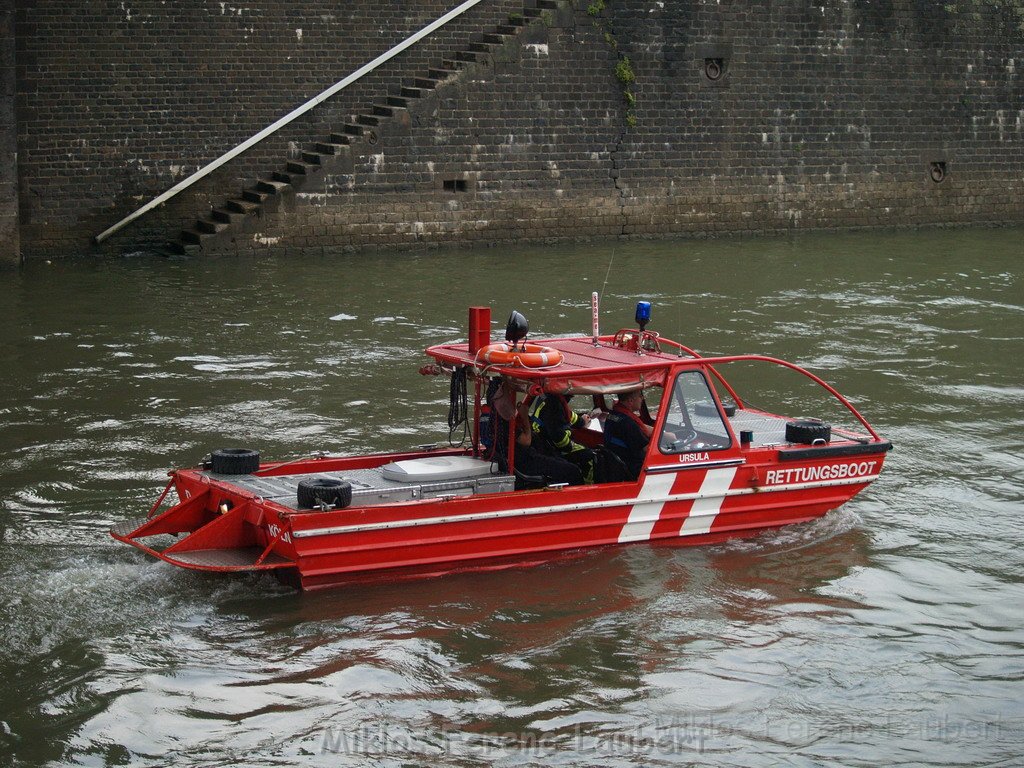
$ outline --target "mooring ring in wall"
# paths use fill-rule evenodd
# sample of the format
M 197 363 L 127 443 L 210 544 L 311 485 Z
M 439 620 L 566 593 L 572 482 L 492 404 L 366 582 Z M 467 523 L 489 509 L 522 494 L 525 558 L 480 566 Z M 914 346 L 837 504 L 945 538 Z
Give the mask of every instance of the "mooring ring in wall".
M 379 136 L 375 130 L 370 130 L 367 134 L 367 140 L 368 144 L 372 145 L 376 145 L 379 140 Z
M 713 81 L 718 81 L 724 74 L 723 60 L 718 58 L 706 58 L 704 64 L 704 73 L 708 80 Z
M 944 179 L 946 175 L 946 164 L 943 162 L 931 162 L 930 175 L 933 182 L 937 183 L 941 183 Z

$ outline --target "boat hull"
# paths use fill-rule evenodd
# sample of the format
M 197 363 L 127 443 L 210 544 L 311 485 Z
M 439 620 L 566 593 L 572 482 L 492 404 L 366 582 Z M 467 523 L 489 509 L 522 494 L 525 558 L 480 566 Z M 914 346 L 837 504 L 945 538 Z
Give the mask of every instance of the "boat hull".
M 581 549 L 646 542 L 661 545 L 707 544 L 817 518 L 851 499 L 879 476 L 888 444 L 879 443 L 852 455 L 814 454 L 797 461 L 781 459 L 778 451 L 753 452 L 742 460 L 650 466 L 639 481 L 533 490 L 442 495 L 399 503 L 366 504 L 327 510 L 298 510 L 282 497 L 269 498 L 252 489 L 269 487 L 196 469 L 172 473 L 179 503 L 136 524 L 123 524 L 111 532 L 117 538 L 182 568 L 227 572 L 269 570 L 303 589 L 316 589 L 354 581 L 432 576 L 459 570 L 525 565 Z M 423 453 L 346 459 L 311 460 L 282 468 L 262 467 L 257 474 L 281 483 L 313 475 L 343 475 L 403 458 L 423 458 Z M 162 549 L 147 543 L 151 536 L 186 533 L 185 537 Z

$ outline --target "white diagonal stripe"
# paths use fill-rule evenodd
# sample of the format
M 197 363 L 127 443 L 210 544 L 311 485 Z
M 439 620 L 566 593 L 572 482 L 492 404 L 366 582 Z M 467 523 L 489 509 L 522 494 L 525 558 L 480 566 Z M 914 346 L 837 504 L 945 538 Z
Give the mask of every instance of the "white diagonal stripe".
M 675 474 L 655 475 L 648 474 L 645 478 L 643 485 L 618 538 L 619 543 L 648 540 L 659 517 L 667 496 L 676 478 Z
M 736 467 L 709 470 L 699 490 L 700 497 L 693 501 L 689 515 L 684 521 L 679 533 L 680 536 L 703 534 L 709 531 L 720 510 L 726 494 L 732 482 L 736 472 Z

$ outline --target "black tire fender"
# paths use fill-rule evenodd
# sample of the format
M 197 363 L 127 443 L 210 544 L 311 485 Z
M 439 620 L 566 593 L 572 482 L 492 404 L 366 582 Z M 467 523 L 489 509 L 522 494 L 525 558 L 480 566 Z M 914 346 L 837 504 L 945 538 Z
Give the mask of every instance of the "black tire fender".
M 339 509 L 351 505 L 352 495 L 352 488 L 350 483 L 342 480 L 331 478 L 310 478 L 299 481 L 297 492 L 298 507 L 304 509 L 318 508 L 322 502 Z
M 237 448 L 226 448 L 212 451 L 210 455 L 210 470 L 215 473 L 231 475 L 250 474 L 259 470 L 260 454 L 256 450 Z
M 699 403 L 694 407 L 694 411 L 697 415 L 706 416 L 714 416 L 719 414 L 717 407 L 712 403 Z M 735 416 L 738 407 L 733 403 L 727 403 L 723 402 L 722 406 L 726 416 L 731 417 Z
M 806 444 L 814 444 L 819 441 L 826 443 L 830 442 L 831 432 L 831 426 L 818 419 L 797 419 L 786 423 L 785 432 L 786 442 Z

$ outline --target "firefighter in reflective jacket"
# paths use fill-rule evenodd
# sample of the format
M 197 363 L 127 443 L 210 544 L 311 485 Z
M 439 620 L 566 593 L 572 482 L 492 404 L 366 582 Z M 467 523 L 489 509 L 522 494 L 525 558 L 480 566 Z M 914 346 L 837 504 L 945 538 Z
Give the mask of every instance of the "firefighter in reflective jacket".
M 550 454 L 560 456 L 573 463 L 579 468 L 585 483 L 594 483 L 595 456 L 591 450 L 572 440 L 572 428 L 584 428 L 589 424 L 590 418 L 589 414 L 580 414 L 571 410 L 566 397 L 553 393 L 546 393 L 535 398 L 529 409 L 529 416 L 535 447 L 544 447 Z

